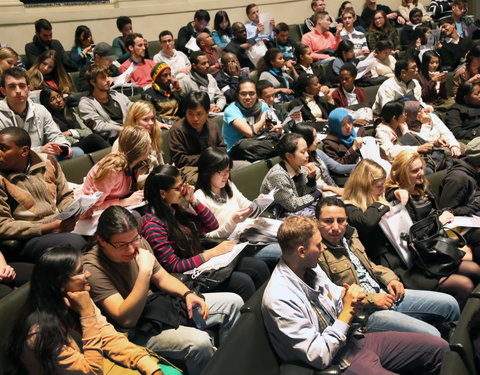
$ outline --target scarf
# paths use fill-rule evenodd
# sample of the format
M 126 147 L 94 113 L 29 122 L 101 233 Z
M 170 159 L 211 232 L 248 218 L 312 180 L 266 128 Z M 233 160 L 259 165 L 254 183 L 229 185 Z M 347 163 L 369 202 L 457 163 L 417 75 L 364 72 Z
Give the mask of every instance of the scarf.
M 353 120 L 352 116 L 343 108 L 335 108 L 330 114 L 328 120 L 328 124 L 329 130 L 341 140 L 347 147 L 351 147 L 354 141 L 357 136 L 355 129 L 352 129 L 352 133 L 347 136 L 343 136 L 341 127 L 343 120 L 348 116 L 352 122 Z
M 288 88 L 287 80 L 286 79 L 283 75 L 283 73 L 281 69 L 273 68 L 267 71 L 274 76 L 280 84 L 280 87 L 283 88 Z
M 420 103 L 416 101 L 405 101 L 404 104 L 404 108 L 407 115 L 407 119 L 406 120 L 408 127 L 409 130 L 416 132 L 420 132 L 421 126 L 422 128 L 422 124 L 417 118 L 417 116 L 421 108 Z
M 192 80 L 196 82 L 199 86 L 200 87 L 205 87 L 207 90 L 209 85 L 208 75 L 206 74 L 202 74 L 193 69 L 192 69 L 190 75 L 191 73 Z
M 241 104 L 239 100 L 235 100 L 235 105 L 240 109 L 245 118 L 253 117 L 255 122 L 259 121 L 262 114 L 262 104 L 258 98 L 252 108 L 246 108 Z

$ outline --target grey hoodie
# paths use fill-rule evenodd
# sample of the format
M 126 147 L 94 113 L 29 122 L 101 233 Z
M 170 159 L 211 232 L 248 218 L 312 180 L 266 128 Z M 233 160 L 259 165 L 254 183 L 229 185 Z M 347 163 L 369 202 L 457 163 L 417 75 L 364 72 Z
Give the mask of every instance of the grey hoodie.
M 42 105 L 34 103 L 32 100 L 28 99 L 28 110 L 23 127 L 17 124 L 16 114 L 9 108 L 6 97 L 5 99 L 0 101 L 0 130 L 9 127 L 21 127 L 29 133 L 32 144 L 32 149 L 36 152 L 41 152 L 40 148 L 47 143 L 52 142 L 69 145 L 69 143 L 53 120 L 51 115 L 46 108 Z

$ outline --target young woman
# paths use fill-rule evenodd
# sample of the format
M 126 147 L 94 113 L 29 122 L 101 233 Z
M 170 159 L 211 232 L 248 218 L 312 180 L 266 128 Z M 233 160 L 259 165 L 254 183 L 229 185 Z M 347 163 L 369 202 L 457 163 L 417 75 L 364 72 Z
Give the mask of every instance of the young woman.
M 324 153 L 322 150 L 318 149 L 318 141 L 316 129 L 311 125 L 303 123 L 299 123 L 292 128 L 292 132 L 299 134 L 303 137 L 307 144 L 309 155 L 309 162 L 313 162 L 317 168 L 316 178 L 317 180 L 317 186 L 320 186 L 322 190 L 328 190 L 341 197 L 343 193 L 343 189 L 338 187 L 337 185 L 330 175 L 329 170 L 339 175 L 348 175 L 352 171 L 356 164 L 341 164 L 337 162 Z
M 194 188 L 190 185 L 184 184 L 179 171 L 175 166 L 163 165 L 154 169 L 149 175 L 145 184 L 145 196 L 149 213 L 144 217 L 141 228 L 141 234 L 149 243 L 159 263 L 169 272 L 176 272 L 181 273 L 194 269 L 210 259 L 231 251 L 235 244 L 231 241 L 224 241 L 215 247 L 204 251 L 200 242 L 200 234 L 218 229 L 218 223 L 211 211 L 194 196 Z M 261 260 L 242 256 L 238 261 L 234 272 L 214 290 L 221 291 L 229 291 L 239 294 L 245 302 L 269 277 L 268 266 Z M 185 208 L 180 204 L 182 200 L 187 201 L 193 210 Z
M 198 165 L 198 170 L 199 174 L 196 188 L 195 197 L 213 213 L 219 224 L 219 228 L 206 234 L 206 238 L 227 238 L 235 229 L 238 223 L 242 222 L 258 209 L 252 202 L 245 198 L 230 179 L 230 174 L 233 164 L 231 159 L 226 152 L 217 148 L 209 147 L 201 154 Z M 256 248 L 253 256 L 265 261 L 271 269 L 275 266 L 281 255 L 281 250 L 277 243 L 273 243 L 260 249 Z
M 318 79 L 321 85 L 320 91 L 325 95 L 329 93 L 328 81 L 323 67 L 318 64 L 313 64 L 312 51 L 310 47 L 302 43 L 298 43 L 295 48 L 296 65 L 294 65 L 294 69 L 296 74 L 296 78 L 303 73 L 317 76 Z
M 344 108 L 337 108 L 331 112 L 328 118 L 328 128 L 329 128 L 327 136 L 323 141 L 325 153 L 336 161 L 342 164 L 356 164 L 360 157 L 359 149 L 363 146 L 363 142 L 362 138 L 358 137 L 357 133 L 353 127 L 353 118 Z M 363 130 L 361 127 L 360 130 L 361 134 L 363 134 Z
M 433 144 L 429 142 L 419 146 L 409 145 L 402 145 L 397 142 L 399 138 L 403 136 L 409 131 L 406 122 L 405 107 L 403 102 L 388 102 L 382 109 L 380 116 L 382 122 L 378 124 L 375 130 L 375 137 L 379 145 L 381 156 L 383 158 L 391 163 L 400 152 L 404 150 L 412 150 L 423 154 L 431 151 L 433 147 Z
M 149 133 L 151 140 L 151 152 L 148 158 L 149 164 L 152 169 L 158 165 L 164 164 L 163 157 L 161 132 L 162 130 L 160 125 L 155 116 L 155 109 L 151 103 L 143 100 L 139 100 L 132 104 L 127 114 L 122 128 L 134 126 L 139 126 L 145 128 Z M 116 139 L 112 147 L 112 152 L 117 152 L 119 147 L 119 139 Z
M 266 80 L 272 83 L 274 87 L 277 101 L 282 103 L 290 101 L 293 99 L 293 91 L 290 87 L 293 80 L 288 74 L 284 73 L 282 69 L 284 68 L 285 62 L 283 54 L 278 48 L 270 48 L 265 54 L 265 56 L 259 61 L 258 66 L 259 80 Z
M 466 56 L 466 63 L 455 71 L 453 82 L 454 80 L 453 90 L 454 96 L 462 83 L 467 81 L 471 83 L 480 83 L 480 47 L 475 44 L 468 52 Z
M 384 234 L 379 224 L 380 220 L 390 209 L 384 196 L 385 188 L 385 183 L 387 176 L 385 170 L 377 163 L 372 160 L 363 159 L 352 172 L 344 188 L 344 197 L 349 225 L 357 229 L 359 237 L 366 250 L 369 257 L 374 263 L 390 268 L 399 276 L 405 287 L 415 289 L 436 290 L 453 295 L 462 307 L 473 289 L 479 274 L 478 265 L 472 262 L 462 262 L 458 272 L 440 280 L 427 276 L 421 269 L 414 265 L 411 269 L 408 269 Z M 391 192 L 392 197 L 406 204 L 408 197 L 408 192 L 402 189 L 397 189 Z M 399 156 L 392 167 L 392 172 L 397 170 L 397 164 L 405 158 Z M 404 151 L 400 154 L 417 154 L 420 164 L 422 159 L 418 153 L 410 151 Z M 477 272 L 476 277 L 471 271 Z
M 78 147 L 82 149 L 85 154 L 93 152 L 110 147 L 110 144 L 99 135 L 95 133 L 85 125 L 83 121 L 71 108 L 66 105 L 63 94 L 51 88 L 44 88 L 40 93 L 40 103 L 51 113 L 53 120 L 57 125 L 62 133 L 67 139 L 73 147 Z
M 215 44 L 223 49 L 233 38 L 233 33 L 230 22 L 227 12 L 223 11 L 219 11 L 215 14 L 214 21 L 214 31 L 212 32 L 212 36 L 214 40 Z
M 33 271 L 29 296 L 13 330 L 8 348 L 10 361 L 15 368 L 15 373 L 44 374 L 98 374 L 103 373 L 105 356 L 125 367 L 147 374 L 161 374 L 157 361 L 150 357 L 146 350 L 129 342 L 123 334 L 117 332 L 94 304 L 89 295 L 90 287 L 88 280 L 90 274 L 82 265 L 81 252 L 67 245 L 60 245 L 45 252 L 36 263 Z M 82 350 L 69 333 L 77 329 L 82 335 Z
M 98 192 L 103 193 L 94 206 L 94 210 L 101 210 L 113 205 L 128 206 L 138 204 L 143 201 L 143 191 L 138 189 L 137 183 L 139 176 L 148 168 L 145 165 L 151 151 L 151 138 L 147 130 L 139 126 L 127 126 L 120 131 L 119 140 L 119 147 L 118 151 L 107 155 L 91 168 L 87 175 L 81 192 L 88 195 Z
M 445 121 L 446 126 L 451 130 L 457 140 L 465 140 L 465 143 L 477 137 L 480 133 L 480 83 L 473 83 L 466 81 L 459 86 L 455 99 L 455 104 L 448 110 Z
M 379 40 L 376 44 L 374 53 L 375 61 L 371 67 L 371 71 L 372 77 L 378 77 L 382 76 L 390 78 L 395 76 L 394 72 L 396 60 L 392 55 L 393 49 L 393 43 L 389 40 Z
M 446 80 L 447 76 L 447 72 L 440 72 L 439 70 L 441 59 L 440 61 L 440 56 L 436 51 L 430 50 L 423 53 L 421 67 L 417 79 L 422 88 L 422 98 L 425 103 L 432 105 L 441 103 L 447 99 Z
M 421 106 L 419 102 L 415 101 L 407 101 L 403 104 L 405 105 L 406 121 L 409 131 L 416 134 L 424 140 L 433 144 L 434 147 L 443 147 L 449 149 L 452 157 L 459 157 L 461 153 L 460 146 L 452 133 L 437 115 L 433 114 L 427 109 Z
M 358 56 L 360 58 L 369 54 L 371 52 L 368 48 L 366 37 L 364 33 L 356 28 L 357 17 L 350 3 L 350 7 L 346 8 L 339 16 L 340 17 L 340 22 L 344 26 L 340 33 L 342 39 L 351 41 L 353 43 L 354 47 L 355 56 Z
M 326 95 L 320 97 L 319 95 L 322 89 L 318 78 L 316 75 L 312 75 L 305 73 L 301 73 L 294 84 L 294 87 L 296 99 L 292 100 L 288 106 L 289 111 L 290 110 L 297 106 L 302 106 L 301 111 L 303 121 L 308 121 L 326 123 L 329 114 L 335 107 L 331 94 L 327 86 Z
M 19 58 L 18 54 L 11 48 L 9 47 L 1 47 L 0 50 L 0 74 L 4 71 L 10 68 L 16 67 L 19 59 Z
M 430 27 L 422 26 L 417 26 L 413 31 L 411 35 L 411 40 L 406 49 L 406 57 L 410 60 L 414 60 L 417 64 L 417 66 L 421 66 L 421 54 L 428 50 L 433 49 L 428 45 L 431 35 L 431 31 Z
M 277 145 L 278 153 L 282 161 L 271 168 L 263 180 L 260 191 L 264 194 L 268 194 L 271 190 L 278 189 L 274 195 L 275 203 L 274 211 L 276 218 L 292 215 L 302 215 L 314 218 L 316 201 L 321 197 L 322 191 L 317 188 L 316 177 L 316 168 L 313 162 L 309 162 L 309 155 L 307 143 L 300 134 L 290 133 L 282 136 Z
M 365 90 L 361 87 L 355 86 L 355 79 L 357 75 L 357 68 L 352 64 L 348 63 L 341 66 L 339 72 L 339 80 L 340 86 L 331 93 L 336 107 L 344 107 L 362 104 L 365 106 L 369 106 L 367 99 Z M 367 121 L 361 121 L 358 119 L 354 121 L 356 125 L 366 125 Z
M 71 50 L 70 55 L 71 60 L 75 63 L 79 71 L 93 59 L 93 50 L 94 44 L 91 31 L 87 26 L 83 25 L 79 25 L 75 31 L 75 37 L 74 46 Z
M 390 40 L 392 43 L 394 48 L 393 53 L 399 52 L 400 48 L 400 40 L 398 32 L 395 27 L 393 27 L 386 15 L 384 11 L 380 10 L 375 12 L 367 34 L 367 40 L 370 50 L 376 50 L 376 43 L 380 40 Z
M 339 77 L 340 69 L 344 64 L 349 63 L 356 65 L 358 61 L 355 57 L 354 45 L 352 41 L 346 40 L 342 40 L 339 44 L 335 53 L 335 59 L 332 66 L 334 76 L 330 78 L 333 83 L 339 83 Z
M 45 87 L 49 87 L 64 93 L 73 92 L 73 85 L 62 64 L 60 58 L 55 50 L 46 50 L 38 57 L 36 62 L 28 71 L 28 75 L 29 77 L 31 90 L 39 90 Z

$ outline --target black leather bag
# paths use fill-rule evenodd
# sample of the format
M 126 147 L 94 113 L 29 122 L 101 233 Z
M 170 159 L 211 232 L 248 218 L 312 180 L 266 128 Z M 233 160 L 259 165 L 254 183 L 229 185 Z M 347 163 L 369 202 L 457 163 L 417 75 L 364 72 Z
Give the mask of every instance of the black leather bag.
M 410 229 L 407 239 L 409 247 L 414 254 L 415 259 L 414 263 L 428 275 L 437 278 L 448 276 L 456 271 L 461 261 L 465 254 L 460 248 L 465 246 L 466 242 L 462 235 L 454 230 L 450 230 L 457 236 L 457 239 L 450 238 L 445 231 L 436 215 L 431 215 L 413 224 Z
M 255 137 L 245 138 L 241 139 L 233 145 L 230 152 L 230 156 L 235 160 L 246 160 L 253 163 L 255 161 L 267 159 L 277 156 L 276 146 L 282 134 L 278 132 L 265 132 Z

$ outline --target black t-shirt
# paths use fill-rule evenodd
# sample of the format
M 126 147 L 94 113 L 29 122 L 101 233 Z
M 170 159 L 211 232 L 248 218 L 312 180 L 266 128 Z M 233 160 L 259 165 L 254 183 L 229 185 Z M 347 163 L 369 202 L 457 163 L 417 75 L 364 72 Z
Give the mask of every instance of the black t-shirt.
M 120 105 L 109 96 L 109 99 L 107 103 L 100 103 L 104 109 L 110 117 L 112 121 L 119 123 L 123 123 L 123 114 Z

